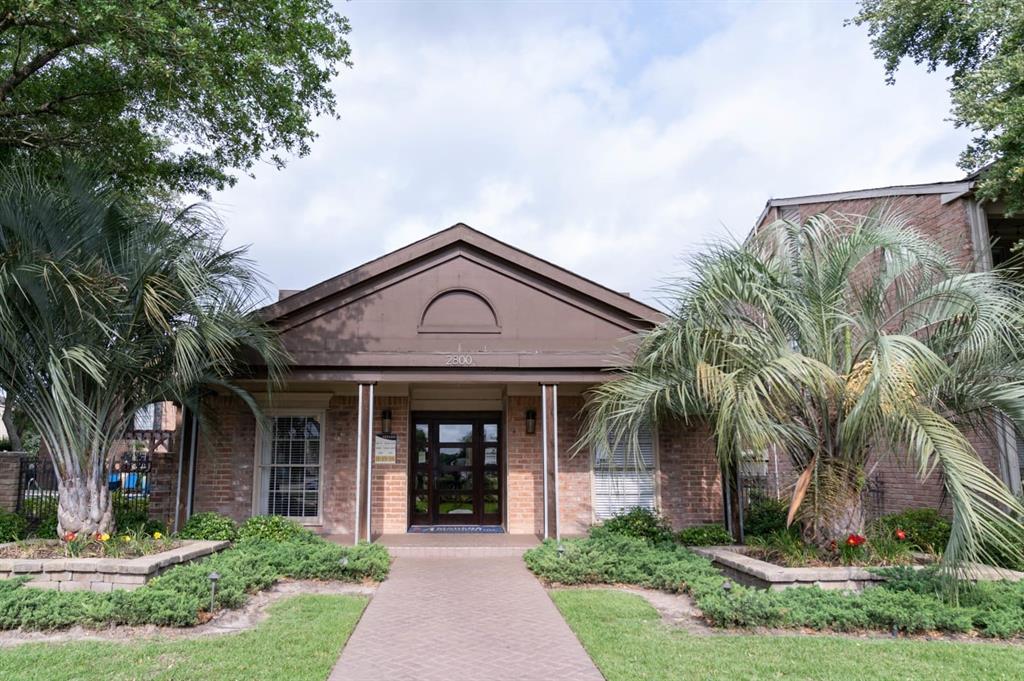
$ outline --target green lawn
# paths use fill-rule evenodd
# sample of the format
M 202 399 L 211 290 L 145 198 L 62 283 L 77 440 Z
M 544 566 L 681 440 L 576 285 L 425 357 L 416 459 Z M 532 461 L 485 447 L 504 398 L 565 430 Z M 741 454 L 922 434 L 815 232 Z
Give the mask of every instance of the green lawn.
M 639 596 L 611 590 L 555 590 L 551 597 L 608 681 L 723 679 L 730 681 L 776 679 L 825 680 L 906 680 L 973 679 L 979 681 L 1024 679 L 1024 647 L 1005 645 L 903 640 L 861 640 L 837 637 L 788 635 L 782 636 L 731 635 L 695 636 L 662 624 L 658 613 Z
M 188 640 L 129 643 L 86 642 L 59 644 L 28 644 L 0 651 L 0 679 L 7 681 L 137 680 L 176 679 L 199 681 L 206 679 L 251 681 L 285 679 L 292 681 L 324 681 L 367 603 L 367 598 L 347 596 L 303 595 L 289 598 L 273 605 L 268 619 L 252 630 L 238 634 L 206 636 Z

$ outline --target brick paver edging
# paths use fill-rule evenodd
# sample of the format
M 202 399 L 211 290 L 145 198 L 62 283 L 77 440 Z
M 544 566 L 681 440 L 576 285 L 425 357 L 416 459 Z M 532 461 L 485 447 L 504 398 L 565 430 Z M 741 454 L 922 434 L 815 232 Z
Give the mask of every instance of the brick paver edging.
M 603 678 L 540 584 L 526 569 L 520 556 L 412 557 L 397 556 L 390 576 L 377 590 L 336 664 L 328 681 L 446 681 L 457 680 L 518 681 L 602 681 Z
M 716 547 L 691 547 L 692 551 L 709 559 L 724 573 L 742 584 L 773 590 L 781 590 L 794 587 L 814 585 L 824 589 L 857 591 L 887 580 L 884 576 L 874 573 L 868 568 L 849 566 L 807 567 L 784 567 L 746 555 L 742 547 L 720 546 Z M 1024 579 L 1024 573 L 977 564 L 967 564 L 967 577 L 974 581 L 1010 580 L 1017 581 Z M 911 565 L 911 569 L 922 569 L 924 565 Z
M 228 546 L 230 542 L 220 541 L 183 540 L 182 545 L 170 550 L 130 559 L 100 558 L 0 559 L 0 579 L 26 576 L 32 578 L 24 585 L 29 587 L 56 589 L 63 591 L 83 590 L 110 591 L 117 589 L 136 589 L 176 564 L 185 563 L 207 556 Z M 1 548 L 15 544 L 1 544 Z

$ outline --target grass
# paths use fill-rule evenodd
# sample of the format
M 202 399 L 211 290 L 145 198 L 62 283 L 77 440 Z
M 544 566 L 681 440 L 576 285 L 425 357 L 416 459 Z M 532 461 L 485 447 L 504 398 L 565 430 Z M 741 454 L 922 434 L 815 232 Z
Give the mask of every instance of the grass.
M 991 680 L 1018 680 L 1024 677 L 1024 648 L 1001 644 L 982 644 L 933 641 L 858 639 L 824 636 L 772 635 L 693 635 L 663 624 L 658 613 L 640 596 L 615 591 L 566 589 L 551 593 L 560 611 L 608 681 L 672 681 L 726 679 L 730 681 L 782 679 L 853 681 L 857 680 L 928 681 L 950 678 L 967 678 Z
M 204 679 L 251 681 L 286 679 L 293 681 L 324 681 L 368 602 L 362 597 L 328 595 L 299 595 L 271 605 L 269 618 L 252 630 L 236 634 L 206 636 L 184 640 L 156 640 L 133 643 L 81 642 L 54 644 L 27 644 L 0 650 L 0 679 L 7 681 L 73 681 L 90 679 L 119 680 L 195 680 Z

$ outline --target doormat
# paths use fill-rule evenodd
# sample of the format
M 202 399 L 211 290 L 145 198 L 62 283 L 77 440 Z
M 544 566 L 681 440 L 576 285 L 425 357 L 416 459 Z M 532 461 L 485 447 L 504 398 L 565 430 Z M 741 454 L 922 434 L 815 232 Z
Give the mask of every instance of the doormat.
M 461 534 L 485 534 L 490 533 L 499 534 L 504 532 L 502 526 L 490 525 L 447 525 L 425 526 L 414 526 L 409 526 L 408 533 L 415 533 Z

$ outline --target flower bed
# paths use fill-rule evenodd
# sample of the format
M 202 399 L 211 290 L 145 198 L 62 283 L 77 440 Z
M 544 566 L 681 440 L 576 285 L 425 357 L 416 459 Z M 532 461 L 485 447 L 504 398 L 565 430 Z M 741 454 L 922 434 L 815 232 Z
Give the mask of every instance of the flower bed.
M 115 537 L 105 534 L 87 538 L 81 538 L 69 533 L 69 539 L 63 543 L 56 540 L 37 539 L 0 544 L 0 559 L 47 559 L 70 558 L 134 558 L 168 551 L 183 546 L 183 541 L 165 536 L 158 531 L 153 536 L 137 534 L 122 534 Z
M 0 580 L 0 629 L 56 629 L 74 626 L 99 627 L 123 624 L 133 625 L 192 626 L 208 619 L 213 609 L 238 607 L 245 602 L 249 594 L 262 590 L 285 578 L 354 581 L 381 581 L 389 574 L 390 558 L 385 547 L 371 544 L 344 547 L 311 536 L 285 541 L 252 540 L 243 542 L 200 560 L 170 566 L 166 571 L 132 590 L 116 590 L 106 594 L 83 589 L 71 594 L 63 590 L 30 588 L 32 581 L 14 565 L 15 579 Z M 218 573 L 216 592 L 211 601 L 211 573 Z M 113 562 L 122 564 L 155 559 L 158 555 Z M 97 564 L 110 559 L 75 559 Z
M 205 557 L 228 546 L 227 541 L 168 541 L 164 543 L 157 539 L 158 543 L 148 542 L 144 545 L 149 548 L 169 547 L 152 553 L 122 558 L 103 553 L 102 545 L 94 548 L 92 557 L 76 557 L 68 552 L 67 546 L 54 542 L 23 542 L 0 545 L 0 579 L 24 578 L 28 587 L 69 591 L 90 590 L 100 592 L 136 589 L 176 565 Z
M 585 539 L 562 541 L 561 552 L 552 540 L 526 552 L 524 558 L 529 568 L 545 581 L 563 584 L 631 584 L 692 595 L 705 620 L 713 626 L 728 627 L 764 626 L 842 631 L 875 630 L 911 633 L 934 631 L 957 633 L 976 632 L 986 636 L 1009 638 L 1024 634 L 1024 582 L 984 582 L 962 591 L 958 605 L 948 603 L 938 596 L 942 586 L 936 573 L 931 569 L 890 568 L 872 576 L 876 585 L 858 592 L 809 586 L 776 591 L 753 588 L 731 582 L 710 561 L 690 550 L 668 542 L 655 543 L 642 539 L 597 532 Z M 832 570 L 862 570 L 858 568 L 828 568 Z

